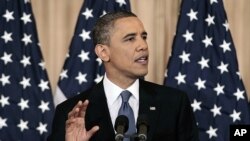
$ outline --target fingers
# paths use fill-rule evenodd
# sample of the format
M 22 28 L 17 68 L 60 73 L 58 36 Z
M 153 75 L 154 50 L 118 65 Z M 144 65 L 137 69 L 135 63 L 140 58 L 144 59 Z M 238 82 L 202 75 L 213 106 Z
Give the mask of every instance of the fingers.
M 85 117 L 86 111 L 89 103 L 88 99 L 87 101 L 86 99 L 80 108 L 80 114 L 79 112 L 80 116 L 81 116 Z
M 78 117 L 85 117 L 85 115 L 89 101 L 87 100 L 85 100 L 84 103 L 81 101 L 78 102 L 74 107 L 68 114 L 68 119 L 72 119 Z
M 66 133 L 65 137 L 66 141 L 80 140 L 85 141 L 85 140 L 87 141 L 99 130 L 99 126 L 95 126 L 93 127 L 88 131 L 86 131 L 86 129 L 82 127 L 81 128 L 81 123 L 78 123 L 82 121 L 79 120 L 71 120 L 73 121 L 69 121 L 65 124 L 69 126 L 66 126 Z
M 65 138 L 69 141 L 70 140 L 77 140 L 79 139 L 84 140 L 88 140 L 99 130 L 99 126 L 95 126 L 93 127 L 88 131 L 86 130 L 85 125 L 85 118 L 86 112 L 89 102 L 88 100 L 83 101 L 85 102 L 80 101 L 76 104 L 72 110 L 68 113 L 68 118 L 66 121 L 66 134 Z
M 88 138 L 90 138 L 99 130 L 99 126 L 95 126 L 93 127 L 89 130 L 87 134 Z
M 75 129 L 79 129 L 77 130 L 82 129 L 84 129 L 85 128 L 84 123 L 82 118 L 75 118 L 73 119 L 68 119 L 66 122 L 66 131 L 70 131 L 71 129 L 71 131 Z
M 72 118 L 76 117 L 77 114 L 79 110 L 79 108 L 82 104 L 82 101 L 79 101 L 74 107 L 68 114 L 68 119 L 72 119 Z

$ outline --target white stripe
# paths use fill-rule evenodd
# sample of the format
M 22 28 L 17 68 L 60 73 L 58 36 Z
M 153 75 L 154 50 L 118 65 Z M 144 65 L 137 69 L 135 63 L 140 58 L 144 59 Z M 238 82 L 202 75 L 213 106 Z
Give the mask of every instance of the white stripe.
M 59 87 L 57 86 L 55 95 L 54 96 L 54 103 L 55 107 L 59 104 L 67 99 Z

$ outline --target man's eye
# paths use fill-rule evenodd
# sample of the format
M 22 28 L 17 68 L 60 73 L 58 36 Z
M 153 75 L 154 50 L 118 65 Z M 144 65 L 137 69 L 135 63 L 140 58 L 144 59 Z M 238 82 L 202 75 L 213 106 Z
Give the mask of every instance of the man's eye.
M 147 38 L 146 34 L 145 36 L 142 36 L 142 37 L 145 41 Z
M 127 38 L 127 41 L 132 41 L 136 39 L 133 37 L 129 37 L 131 38 Z

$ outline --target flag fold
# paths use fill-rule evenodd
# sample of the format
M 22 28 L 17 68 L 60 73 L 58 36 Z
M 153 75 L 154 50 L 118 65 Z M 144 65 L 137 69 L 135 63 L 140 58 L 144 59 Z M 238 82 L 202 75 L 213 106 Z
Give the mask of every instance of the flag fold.
M 246 91 L 243 84 L 239 71 L 235 47 L 230 33 L 228 21 L 222 0 L 183 0 L 181 6 L 180 14 L 172 49 L 172 53 L 166 70 L 165 85 L 172 87 L 178 88 L 184 91 L 188 94 L 197 122 L 199 129 L 200 140 L 203 141 L 211 140 L 218 141 L 229 141 L 229 126 L 232 124 L 249 124 L 250 122 Z

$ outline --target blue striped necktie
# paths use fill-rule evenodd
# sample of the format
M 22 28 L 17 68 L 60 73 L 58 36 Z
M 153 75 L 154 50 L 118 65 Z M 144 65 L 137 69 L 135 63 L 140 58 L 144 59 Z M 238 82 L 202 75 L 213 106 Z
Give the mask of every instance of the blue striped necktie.
M 125 90 L 126 91 L 122 91 L 120 95 L 121 95 L 122 99 L 122 103 L 118 113 L 118 115 L 124 115 L 128 117 L 129 122 L 129 126 L 128 131 L 124 134 L 130 136 L 131 136 L 136 133 L 135 120 L 133 110 L 129 104 L 128 101 L 131 95 L 132 95 L 129 91 Z M 130 139 L 125 137 L 123 141 L 130 141 Z

